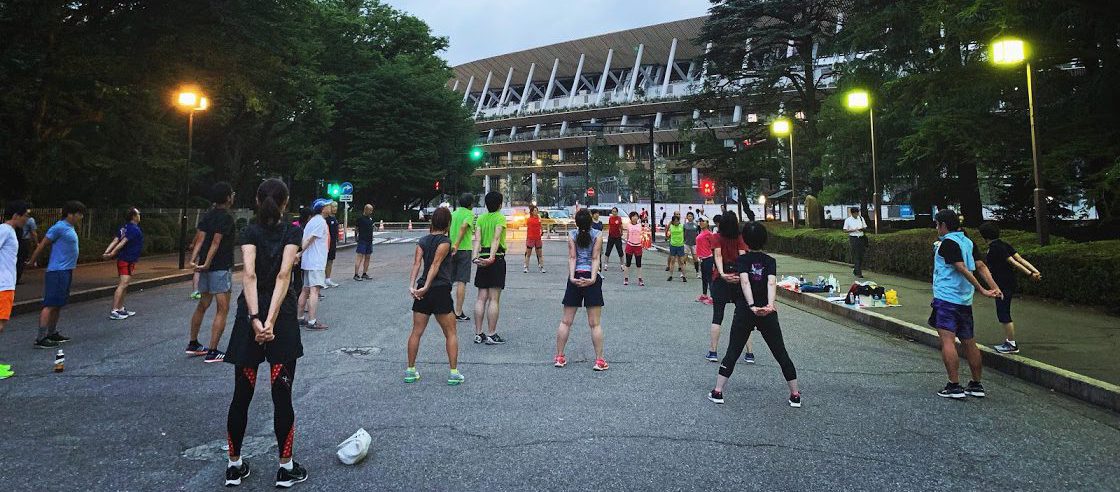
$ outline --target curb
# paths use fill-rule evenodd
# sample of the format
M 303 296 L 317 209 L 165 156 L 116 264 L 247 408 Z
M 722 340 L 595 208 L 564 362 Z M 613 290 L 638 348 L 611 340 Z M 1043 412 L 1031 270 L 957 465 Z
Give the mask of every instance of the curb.
M 1120 386 L 1116 385 L 1021 356 L 1000 354 L 989 347 L 978 344 L 984 365 L 1004 373 L 1093 404 L 1115 411 L 1120 411 Z M 778 288 L 778 297 L 818 310 L 843 317 L 878 330 L 906 338 L 936 349 L 940 349 L 940 339 L 936 331 L 930 328 L 895 319 L 867 310 L 850 308 L 844 305 L 834 303 L 820 297 L 794 292 Z
M 194 274 L 193 272 L 186 272 L 173 274 L 132 282 L 126 291 L 130 292 L 191 280 Z M 108 297 L 112 297 L 116 289 L 116 285 L 112 285 L 73 292 L 68 297 L 68 304 L 93 300 Z M 35 312 L 41 309 L 42 297 L 15 303 L 12 308 L 11 315 L 17 315 Z M 356 242 L 338 245 L 337 250 L 348 249 L 356 246 Z M 236 263 L 231 271 L 236 272 L 242 270 L 244 264 Z

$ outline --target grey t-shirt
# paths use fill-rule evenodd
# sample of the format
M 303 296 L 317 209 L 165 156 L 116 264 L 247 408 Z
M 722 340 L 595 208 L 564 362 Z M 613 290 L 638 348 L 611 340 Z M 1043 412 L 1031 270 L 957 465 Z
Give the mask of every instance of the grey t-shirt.
M 695 246 L 697 237 L 700 231 L 696 222 L 686 222 L 683 224 L 684 240 L 685 245 Z
M 418 242 L 418 244 L 422 251 L 423 265 L 418 277 L 416 288 L 422 288 L 426 282 L 426 276 L 435 258 L 436 252 L 441 244 L 449 244 L 448 252 L 450 255 L 450 238 L 445 234 L 430 234 L 421 238 Z M 452 273 L 452 263 L 449 256 L 443 259 L 430 287 L 447 287 L 451 286 Z

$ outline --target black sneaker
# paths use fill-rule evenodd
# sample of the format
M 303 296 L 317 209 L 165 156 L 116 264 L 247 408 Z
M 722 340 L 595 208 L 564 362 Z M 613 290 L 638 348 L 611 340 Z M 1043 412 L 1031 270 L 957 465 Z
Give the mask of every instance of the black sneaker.
M 981 398 L 985 397 L 986 395 L 985 391 L 981 383 L 977 381 L 970 381 L 967 386 L 964 390 L 964 393 L 970 396 Z
M 197 341 L 190 341 L 185 351 L 186 354 L 192 356 L 203 356 L 210 352 L 208 348 Z
M 228 466 L 226 472 L 225 487 L 233 487 L 241 485 L 242 480 L 250 476 L 250 470 L 246 462 L 243 461 L 241 467 Z
M 206 355 L 204 359 L 204 363 L 210 363 L 223 362 L 225 355 L 222 351 L 215 349 L 210 349 Z
M 687 283 L 687 278 L 682 274 L 680 278 L 682 283 Z
M 674 279 L 672 278 L 674 277 L 670 276 L 667 278 L 668 279 L 666 280 L 671 282 Z
M 53 340 L 48 337 L 44 337 L 37 340 L 34 344 L 34 348 L 45 349 L 49 349 L 56 348 L 61 344 Z
M 487 336 L 484 334 L 475 334 L 474 342 L 475 344 L 486 343 L 487 341 Z
M 456 320 L 462 322 L 469 321 L 472 319 L 466 315 L 463 313 L 464 314 L 460 314 L 456 315 Z
M 57 332 L 56 332 L 47 336 L 46 338 L 59 343 L 63 343 L 68 342 L 72 338 L 64 336 Z
M 353 277 L 354 282 L 355 281 L 359 281 L 359 282 L 363 280 L 359 275 L 355 274 Z
M 493 345 L 506 344 L 505 340 L 500 337 L 497 333 L 492 335 L 488 335 L 485 343 L 488 345 Z
M 708 397 L 709 400 L 717 404 L 723 404 L 724 402 L 722 392 L 717 391 L 713 389 L 709 394 Z
M 289 488 L 296 484 L 307 480 L 308 474 L 305 468 L 293 460 L 293 468 L 290 470 L 280 467 L 277 473 L 276 484 L 276 488 Z
M 372 280 L 372 277 L 365 273 L 364 272 L 361 276 L 362 279 L 365 280 Z
M 802 406 L 801 402 L 801 398 L 800 394 L 791 394 L 788 401 L 790 406 L 794 408 L 799 408 Z
M 948 383 L 945 387 L 937 393 L 940 396 L 945 398 L 960 399 L 966 398 L 967 396 L 963 388 L 957 383 Z

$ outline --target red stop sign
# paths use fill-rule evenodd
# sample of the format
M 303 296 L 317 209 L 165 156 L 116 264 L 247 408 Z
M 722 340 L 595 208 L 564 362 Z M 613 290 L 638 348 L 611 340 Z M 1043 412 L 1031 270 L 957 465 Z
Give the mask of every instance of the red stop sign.
M 594 188 L 590 187 L 587 190 L 587 196 L 592 197 L 596 196 L 595 195 L 595 191 Z

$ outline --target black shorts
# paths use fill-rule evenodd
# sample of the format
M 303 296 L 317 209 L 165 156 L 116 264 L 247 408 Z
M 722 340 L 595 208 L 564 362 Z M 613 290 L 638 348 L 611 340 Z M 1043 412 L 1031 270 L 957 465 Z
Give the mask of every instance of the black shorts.
M 332 245 L 330 248 L 329 247 L 327 260 L 330 261 L 334 261 L 336 258 L 336 254 L 337 250 L 335 246 L 334 246 L 332 241 Z
M 285 312 L 282 308 L 277 318 L 274 328 L 275 339 L 262 345 L 256 342 L 255 333 L 248 318 L 248 312 L 243 293 L 238 299 L 235 319 L 226 350 L 225 362 L 241 366 L 254 367 L 267 360 L 271 364 L 289 363 L 303 356 L 303 348 L 298 320 L 294 311 Z M 261 315 L 267 314 L 267 309 L 260 309 Z
M 567 307 L 601 307 L 605 305 L 602 289 L 603 280 L 601 276 L 596 275 L 596 281 L 593 285 L 586 287 L 578 287 L 569 280 L 567 283 L 566 289 L 562 304 Z M 592 272 L 576 272 L 576 278 L 592 278 Z
M 476 268 L 475 281 L 474 285 L 478 288 L 491 288 L 504 289 L 506 281 L 506 260 L 504 256 L 498 256 L 495 262 L 489 266 L 482 266 L 480 265 Z
M 1015 293 L 1013 289 L 1001 289 L 1003 297 L 994 299 L 995 303 L 997 318 L 999 322 L 1004 324 L 1013 322 L 1011 315 L 1011 304 Z
M 414 300 L 412 310 L 417 313 L 432 315 L 448 314 L 453 312 L 453 305 L 451 293 L 451 285 L 445 286 L 435 286 L 431 287 L 423 299 Z

